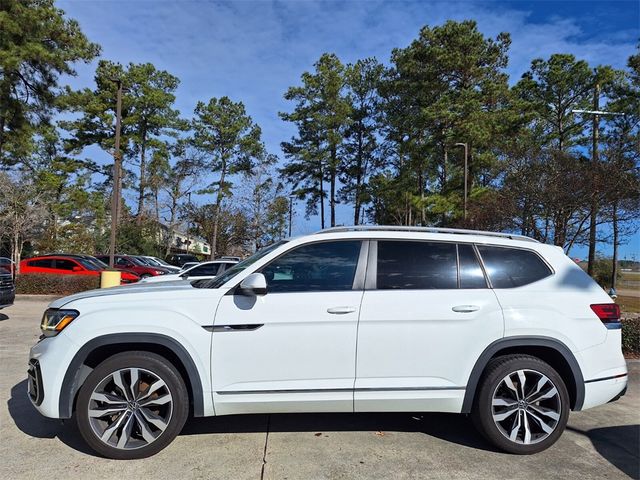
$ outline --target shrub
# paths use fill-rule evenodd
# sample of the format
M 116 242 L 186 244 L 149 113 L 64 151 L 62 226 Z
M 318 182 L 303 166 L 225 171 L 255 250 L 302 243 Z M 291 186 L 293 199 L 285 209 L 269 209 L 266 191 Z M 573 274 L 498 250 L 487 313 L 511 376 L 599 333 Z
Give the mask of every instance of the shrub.
M 623 352 L 626 354 L 640 355 L 640 317 L 630 317 L 622 319 L 622 344 Z
M 99 288 L 100 280 L 99 276 L 71 275 L 45 274 L 38 274 L 31 273 L 27 274 L 18 275 L 16 279 L 16 294 L 36 294 L 59 295 L 63 296 L 92 289 Z

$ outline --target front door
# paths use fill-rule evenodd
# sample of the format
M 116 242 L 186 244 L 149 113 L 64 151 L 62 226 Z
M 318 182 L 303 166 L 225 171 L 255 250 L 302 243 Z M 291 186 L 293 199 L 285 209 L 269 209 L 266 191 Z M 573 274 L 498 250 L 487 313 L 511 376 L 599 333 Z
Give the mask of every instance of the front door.
M 319 242 L 292 248 L 260 269 L 267 279 L 267 294 L 253 298 L 233 291 L 223 297 L 218 307 L 213 328 L 212 357 L 212 373 L 213 395 L 216 414 L 275 412 L 353 411 L 353 387 L 355 379 L 355 359 L 357 324 L 363 292 L 364 272 L 366 261 L 366 243 L 359 240 Z
M 355 411 L 419 411 L 424 410 L 460 412 L 468 378 L 475 361 L 486 346 L 503 335 L 503 320 L 501 308 L 493 291 L 488 287 L 473 245 L 439 242 L 381 240 L 370 244 L 370 253 L 375 261 L 367 274 L 367 288 L 363 298 L 358 335 L 357 356 L 357 374 L 354 397 Z

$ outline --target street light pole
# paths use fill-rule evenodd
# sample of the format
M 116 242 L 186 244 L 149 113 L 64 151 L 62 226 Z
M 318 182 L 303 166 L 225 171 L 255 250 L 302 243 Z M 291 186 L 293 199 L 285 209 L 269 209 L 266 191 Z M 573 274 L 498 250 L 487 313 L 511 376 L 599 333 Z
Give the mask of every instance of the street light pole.
M 116 244 L 116 234 L 118 222 L 118 218 L 120 209 L 121 185 L 121 157 L 120 146 L 122 95 L 122 79 L 114 79 L 118 87 L 117 91 L 116 108 L 116 123 L 115 136 L 114 157 L 113 182 L 111 208 L 111 225 L 109 255 L 109 266 L 113 269 Z
M 467 218 L 468 191 L 468 143 L 456 143 L 455 146 L 460 146 L 464 147 L 464 206 L 463 208 L 464 210 L 463 217 L 465 221 Z

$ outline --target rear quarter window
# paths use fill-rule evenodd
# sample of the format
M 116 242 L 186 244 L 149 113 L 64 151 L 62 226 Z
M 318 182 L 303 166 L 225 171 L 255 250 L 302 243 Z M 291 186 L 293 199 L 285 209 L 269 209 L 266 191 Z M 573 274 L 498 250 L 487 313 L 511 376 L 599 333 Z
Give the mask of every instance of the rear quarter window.
M 491 282 L 493 288 L 514 288 L 530 284 L 552 275 L 553 273 L 546 263 L 535 252 L 527 250 L 506 247 L 488 246 L 482 246 L 478 245 L 478 250 L 482 258 L 488 276 Z

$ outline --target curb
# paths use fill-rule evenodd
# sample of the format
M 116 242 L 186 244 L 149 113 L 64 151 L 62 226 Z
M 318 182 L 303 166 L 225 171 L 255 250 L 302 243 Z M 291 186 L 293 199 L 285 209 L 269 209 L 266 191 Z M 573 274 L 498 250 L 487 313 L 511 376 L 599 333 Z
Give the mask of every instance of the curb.
M 52 301 L 57 299 L 62 298 L 63 295 L 47 295 L 25 294 L 16 294 L 15 301 Z

